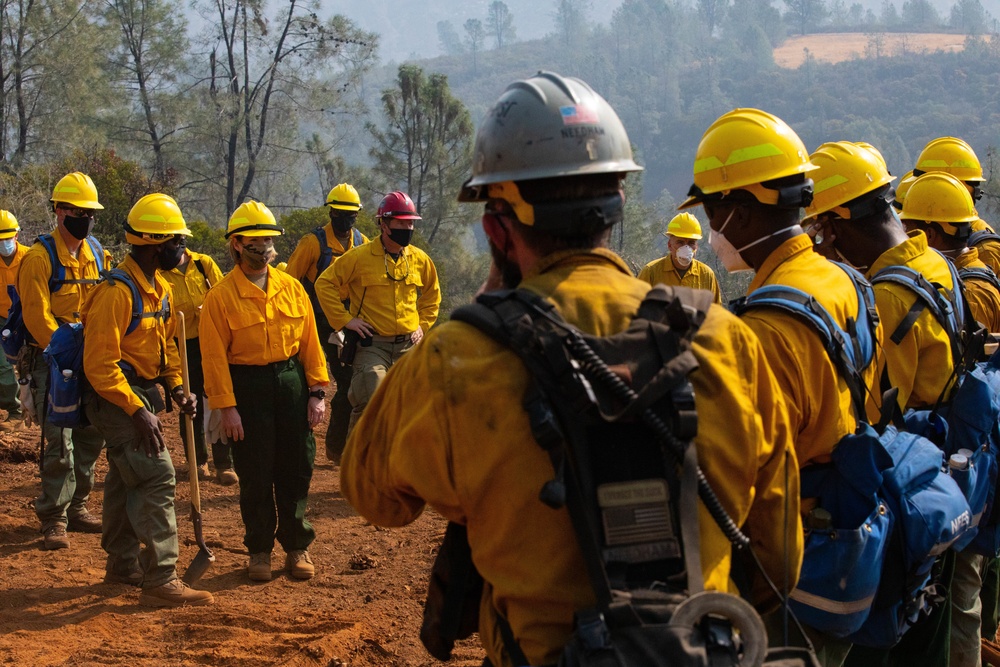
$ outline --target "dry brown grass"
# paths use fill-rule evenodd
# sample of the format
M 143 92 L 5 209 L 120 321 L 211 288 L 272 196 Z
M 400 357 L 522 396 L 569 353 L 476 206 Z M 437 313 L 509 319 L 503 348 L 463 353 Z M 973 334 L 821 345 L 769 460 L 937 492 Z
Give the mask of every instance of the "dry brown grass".
M 803 36 L 790 38 L 774 50 L 774 59 L 779 66 L 793 69 L 799 67 L 805 60 L 807 50 L 816 60 L 833 63 L 851 59 L 862 58 L 874 47 L 873 37 L 865 33 L 830 33 Z M 880 33 L 882 41 L 879 50 L 882 55 L 899 55 L 903 53 L 917 53 L 941 51 L 952 52 L 964 49 L 965 35 L 934 33 Z

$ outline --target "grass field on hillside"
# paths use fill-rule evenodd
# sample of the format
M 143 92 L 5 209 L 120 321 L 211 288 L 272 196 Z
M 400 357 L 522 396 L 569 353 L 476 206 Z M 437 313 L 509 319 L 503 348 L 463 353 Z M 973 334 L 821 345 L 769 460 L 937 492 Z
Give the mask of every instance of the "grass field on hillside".
M 774 59 L 779 66 L 793 69 L 798 67 L 805 61 L 807 50 L 816 60 L 833 63 L 874 55 L 877 46 L 881 55 L 888 56 L 900 55 L 906 53 L 928 53 L 938 51 L 961 51 L 964 47 L 965 35 L 937 33 L 878 33 L 882 44 L 876 45 L 874 36 L 866 33 L 824 33 L 790 38 L 774 50 Z

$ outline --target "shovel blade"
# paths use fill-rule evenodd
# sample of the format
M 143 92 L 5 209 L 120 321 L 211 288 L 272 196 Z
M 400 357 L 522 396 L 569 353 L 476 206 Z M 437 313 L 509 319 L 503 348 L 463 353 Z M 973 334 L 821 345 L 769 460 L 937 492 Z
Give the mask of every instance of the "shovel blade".
M 214 554 L 206 548 L 200 550 L 182 577 L 182 581 L 190 586 L 202 578 L 215 560 Z

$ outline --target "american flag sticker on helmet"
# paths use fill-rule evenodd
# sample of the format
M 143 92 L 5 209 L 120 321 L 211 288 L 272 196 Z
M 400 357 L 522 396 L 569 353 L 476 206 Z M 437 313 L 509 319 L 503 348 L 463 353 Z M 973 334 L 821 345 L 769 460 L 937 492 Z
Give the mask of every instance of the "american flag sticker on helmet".
M 595 124 L 600 122 L 597 112 L 593 107 L 582 105 L 571 105 L 559 107 L 564 125 Z

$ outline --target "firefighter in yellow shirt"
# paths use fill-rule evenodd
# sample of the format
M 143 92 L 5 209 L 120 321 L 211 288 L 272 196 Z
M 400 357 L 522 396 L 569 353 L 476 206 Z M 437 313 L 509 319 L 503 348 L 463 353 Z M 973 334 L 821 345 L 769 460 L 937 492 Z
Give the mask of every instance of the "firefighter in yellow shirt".
M 21 261 L 29 248 L 17 242 L 20 228 L 14 215 L 7 210 L 0 210 L 0 281 L 0 331 L 4 328 L 11 305 L 11 298 L 8 292 L 8 286 L 14 286 Z M 0 409 L 7 410 L 7 415 L 0 423 L 0 431 L 10 431 L 20 429 L 23 418 L 19 398 L 18 380 L 15 376 L 14 369 L 4 354 L 0 354 Z
M 964 284 L 966 300 L 974 318 L 992 332 L 1000 328 L 1000 297 L 996 275 L 979 257 L 979 249 L 968 245 L 973 225 L 979 218 L 968 190 L 958 179 L 944 172 L 931 172 L 917 178 L 910 190 L 905 201 L 902 218 L 907 228 L 923 231 L 927 236 L 929 245 L 951 260 L 955 265 Z
M 902 209 L 916 179 L 908 175 L 894 197 L 891 176 L 875 155 L 853 143 L 841 141 L 822 144 L 809 159 L 819 168 L 810 174 L 815 180 L 815 198 L 805 212 L 817 238 L 822 240 L 816 248 L 825 254 L 838 255 L 874 280 L 884 270 L 897 266 L 908 266 L 949 294 L 955 288 L 946 258 L 928 246 L 928 237 L 920 230 L 907 231 L 891 207 L 897 202 Z M 874 281 L 875 302 L 885 332 L 884 359 L 889 385 L 897 387 L 899 410 L 931 408 L 943 398 L 953 379 L 954 360 L 948 332 L 926 308 L 912 320 L 909 313 L 919 297 L 903 284 Z M 952 605 L 942 604 L 905 634 L 901 642 L 889 651 L 853 646 L 845 664 L 853 667 L 876 665 L 948 664 L 948 630 L 952 622 Z M 938 564 L 937 580 L 947 587 L 954 564 L 955 553 L 949 552 Z M 872 392 L 868 416 L 874 420 L 881 417 L 880 392 Z
M 907 266 L 919 272 L 931 282 L 949 290 L 954 289 L 947 260 L 928 246 L 927 236 L 921 231 L 908 232 L 890 208 L 905 197 L 909 184 L 893 193 L 892 178 L 882 163 L 856 144 L 842 141 L 823 144 L 809 158 L 818 168 L 812 175 L 816 182 L 813 203 L 805 210 L 811 233 L 822 241 L 816 248 L 828 256 L 838 255 L 872 279 L 882 270 L 894 266 Z M 899 329 L 917 298 L 913 292 L 896 283 L 878 282 L 874 287 L 876 304 L 885 334 L 884 357 L 890 385 L 898 388 L 898 403 L 901 410 L 934 406 L 941 396 L 952 374 L 953 364 L 949 337 L 943 326 L 925 309 L 906 330 Z M 879 392 L 873 392 L 868 418 L 878 420 L 881 412 Z
M 351 408 L 348 396 L 352 373 L 352 367 L 339 361 L 343 336 L 330 326 L 316 296 L 315 282 L 331 263 L 348 251 L 370 241 L 354 225 L 362 205 L 357 190 L 351 184 L 341 183 L 332 188 L 326 199 L 330 220 L 328 224 L 318 227 L 302 237 L 288 261 L 286 272 L 301 281 L 311 299 L 319 331 L 335 386 L 330 405 L 331 412 L 325 440 L 326 455 L 330 461 L 338 462 L 346 441 Z
M 248 577 L 255 581 L 268 581 L 272 578 L 271 555 L 276 538 L 286 552 L 285 568 L 295 579 L 309 579 L 316 573 L 308 549 L 316 534 L 305 515 L 315 453 L 312 428 L 321 421 L 325 410 L 325 387 L 329 379 L 325 359 L 308 296 L 298 280 L 269 266 L 276 255 L 272 238 L 283 233 L 269 209 L 261 203 L 249 200 L 236 209 L 230 218 L 226 235 L 235 266 L 205 297 L 200 328 L 201 349 L 209 409 L 220 410 L 222 431 L 231 443 L 235 468 L 240 480 L 240 506 L 245 529 L 244 543 L 250 555 Z
M 177 267 L 161 274 L 170 285 L 177 308 L 184 313 L 186 320 L 186 346 L 189 365 L 191 392 L 200 398 L 204 391 L 204 377 L 202 369 L 199 335 L 199 325 L 202 305 L 205 295 L 210 288 L 222 280 L 223 274 L 211 256 L 195 252 L 186 248 Z M 231 451 L 228 444 L 219 441 L 211 443 L 213 460 L 216 470 L 216 481 L 225 486 L 236 484 L 239 478 L 233 470 Z M 194 423 L 196 465 L 200 479 L 209 476 L 208 460 L 208 450 L 205 438 L 204 410 L 198 410 Z M 187 434 L 183 422 L 180 426 L 181 439 L 187 456 Z
M 534 439 L 523 402 L 530 375 L 515 353 L 464 322 L 447 322 L 432 330 L 425 341 L 403 356 L 378 390 L 348 441 L 341 473 L 342 493 L 363 516 L 377 525 L 402 526 L 416 519 L 427 505 L 467 529 L 472 558 L 485 581 L 479 616 L 479 637 L 491 663 L 497 666 L 555 664 L 573 631 L 574 612 L 593 607 L 595 598 L 566 508 L 554 510 L 541 502 L 538 492 L 554 473 L 549 457 Z M 544 73 L 508 87 L 495 107 L 510 110 L 502 119 L 489 115 L 477 134 L 475 154 L 484 156 L 459 196 L 464 200 L 486 202 L 483 221 L 497 270 L 507 287 L 520 286 L 548 299 L 569 322 L 590 334 L 609 335 L 625 329 L 650 287 L 632 276 L 626 264 L 606 247 L 612 225 L 621 222 L 623 201 L 619 188 L 626 172 L 637 171 L 625 131 L 613 109 L 584 82 Z M 699 368 L 691 374 L 699 420 L 696 447 L 706 475 L 732 518 L 754 537 L 753 545 L 772 580 L 795 582 L 803 539 L 797 515 L 797 474 L 785 409 L 777 383 L 752 332 L 723 308 L 712 305 L 693 342 Z M 731 545 L 700 506 L 701 561 L 706 589 L 736 591 L 730 579 Z M 579 104 L 596 114 L 593 145 L 570 140 L 558 145 L 527 139 L 558 136 L 563 124 L 561 108 Z M 499 616 L 503 615 L 527 661 L 514 662 L 501 637 Z M 769 593 L 755 588 L 754 602 L 767 606 Z M 496 161 L 509 155 L 517 168 L 511 172 Z
M 979 158 L 968 143 L 958 137 L 939 137 L 929 142 L 919 154 L 913 173 L 914 178 L 926 173 L 942 172 L 950 174 L 963 183 L 976 203 L 983 197 L 983 186 L 986 181 Z M 970 224 L 972 233 L 969 245 L 977 249 L 979 260 L 989 266 L 994 273 L 1000 275 L 1000 237 L 991 225 L 982 219 L 977 212 Z
M 721 295 L 716 277 L 711 268 L 694 258 L 698 248 L 698 242 L 702 237 L 701 227 L 696 218 L 689 213 L 680 213 L 670 221 L 664 235 L 668 240 L 668 254 L 664 257 L 650 262 L 640 271 L 638 278 L 652 285 L 661 284 L 703 289 L 713 292 L 715 302 L 721 304 Z
M 82 316 L 85 329 L 83 367 L 95 395 L 86 402 L 86 415 L 107 441 L 108 472 L 105 481 L 102 545 L 108 554 L 105 581 L 141 585 L 140 604 L 157 607 L 212 604 L 215 600 L 210 592 L 193 590 L 177 578 L 178 539 L 174 506 L 175 472 L 156 413 L 164 406 L 158 383 L 161 379 L 183 412 L 193 415 L 197 399 L 183 390 L 179 354 L 175 343 L 176 325 L 170 288 L 159 272 L 175 268 L 185 248 L 181 238 L 190 234 L 180 210 L 173 198 L 160 193 L 143 196 L 130 210 L 125 228 L 131 251 L 119 268 L 121 273 L 99 284 L 86 299 Z M 128 283 L 134 286 L 141 303 L 141 316 L 134 317 L 134 294 Z
M 31 339 L 23 352 L 19 367 L 27 370 L 31 377 L 31 396 L 42 426 L 46 442 L 41 473 L 41 492 L 35 502 L 35 510 L 41 524 L 44 550 L 68 548 L 70 544 L 66 531 L 101 532 L 101 520 L 88 511 L 86 504 L 94 483 L 94 464 L 105 442 L 94 427 L 63 429 L 45 422 L 45 396 L 48 385 L 48 365 L 41 353 L 61 322 L 78 322 L 85 297 L 98 281 L 100 267 L 108 268 L 111 257 L 90 234 L 95 221 L 95 212 L 103 208 L 98 199 L 97 189 L 90 177 L 80 172 L 73 172 L 60 179 L 54 187 L 51 201 L 56 219 L 56 229 L 50 234 L 42 235 L 23 257 L 16 281 L 17 291 L 22 304 L 24 324 Z M 50 251 L 56 259 L 55 264 L 50 260 Z
M 840 327 L 849 329 L 848 321 L 859 321 L 861 305 L 853 282 L 845 271 L 812 250 L 813 242 L 800 225 L 800 208 L 811 203 L 813 183 L 809 176 L 816 168 L 798 135 L 783 121 L 767 112 L 750 108 L 733 110 L 720 117 L 706 130 L 697 149 L 694 166 L 694 182 L 681 209 L 702 204 L 710 221 L 712 246 L 728 271 L 751 270 L 756 271 L 747 293 L 772 284 L 793 287 L 811 296 L 831 315 Z M 817 331 L 803 319 L 775 308 L 759 307 L 746 311 L 741 318 L 754 330 L 777 377 L 790 414 L 799 467 L 827 462 L 841 438 L 856 431 L 858 417 L 850 390 L 828 354 Z M 823 665 L 842 665 L 851 645 L 816 628 L 806 627 Z M 876 363 L 861 370 L 863 384 L 870 389 L 875 381 Z M 812 499 L 803 499 L 804 509 L 813 505 Z M 881 327 L 874 335 L 880 344 Z
M 345 330 L 345 348 L 355 344 L 351 385 L 348 395 L 352 406 L 349 430 L 351 430 L 388 370 L 407 351 L 418 344 L 437 319 L 441 298 L 438 276 L 434 263 L 424 251 L 410 244 L 414 222 L 421 219 L 413 202 L 407 194 L 397 191 L 386 195 L 380 203 L 376 216 L 380 231 L 378 239 L 346 253 L 330 266 L 316 281 L 316 292 L 331 328 Z

